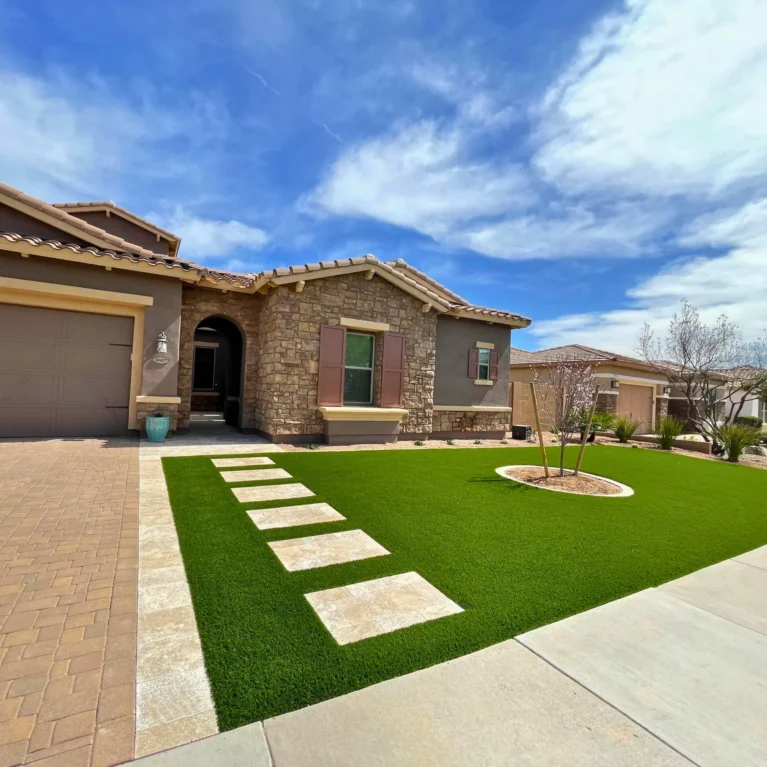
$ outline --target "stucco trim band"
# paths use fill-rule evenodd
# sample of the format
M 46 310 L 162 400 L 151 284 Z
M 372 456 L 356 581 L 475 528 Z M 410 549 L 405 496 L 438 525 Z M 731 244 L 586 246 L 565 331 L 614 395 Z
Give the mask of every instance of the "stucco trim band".
M 475 344 L 475 348 L 480 349 L 495 350 L 495 344 L 487 342 L 477 341 Z
M 153 305 L 154 297 L 135 294 L 131 294 L 87 288 L 77 287 L 63 284 L 34 281 L 15 278 L 0 277 L 0 289 L 19 291 L 26 293 L 63 296 L 73 298 L 110 303 L 144 307 Z
M 486 412 L 512 412 L 512 408 L 504 406 L 480 406 L 458 405 L 434 405 L 431 409 L 435 411 Z
M 475 380 L 474 381 L 474 385 L 485 386 L 493 386 L 495 381 L 482 379 L 477 379 Z
M 395 421 L 399 422 L 409 412 L 406 409 L 396 408 L 355 407 L 320 407 L 318 409 L 325 421 Z
M 177 396 L 166 396 L 144 395 L 138 395 L 135 402 L 149 404 L 180 404 L 181 398 Z
M 373 332 L 389 332 L 390 328 L 389 323 L 378 322 L 341 317 L 339 325 L 352 329 Z

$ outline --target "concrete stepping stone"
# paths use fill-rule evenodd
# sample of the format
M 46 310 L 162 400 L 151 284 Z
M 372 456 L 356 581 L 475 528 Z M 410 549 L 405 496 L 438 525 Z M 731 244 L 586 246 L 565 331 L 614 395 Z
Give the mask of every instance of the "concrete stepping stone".
M 282 528 L 342 520 L 346 518 L 327 503 L 313 503 L 307 504 L 249 511 L 248 514 L 259 530 Z
M 288 571 L 299 571 L 386 555 L 390 553 L 360 529 L 340 532 L 286 540 L 270 542 L 269 545 L 283 565 Z
M 274 464 L 273 460 L 267 457 L 254 457 L 211 459 L 213 464 L 217 468 L 246 467 L 255 466 L 270 465 Z
M 231 488 L 233 493 L 238 500 L 243 503 L 254 502 L 263 502 L 308 497 L 316 495 L 304 485 L 300 483 L 254 487 L 241 487 Z
M 263 469 L 230 471 L 223 471 L 219 473 L 226 482 L 264 481 L 282 479 L 289 479 L 293 477 L 285 470 L 280 468 L 273 469 Z
M 439 591 L 415 571 L 376 579 L 346 586 L 307 594 L 306 598 L 324 625 L 339 644 L 343 645 L 435 619 L 463 612 L 462 608 Z

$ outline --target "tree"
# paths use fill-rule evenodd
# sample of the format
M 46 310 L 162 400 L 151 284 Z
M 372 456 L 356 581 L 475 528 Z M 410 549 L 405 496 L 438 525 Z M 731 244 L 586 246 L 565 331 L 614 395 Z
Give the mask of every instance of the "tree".
M 739 327 L 722 314 L 713 325 L 704 324 L 696 307 L 683 300 L 680 313 L 674 315 L 669 324 L 667 334 L 659 339 L 647 323 L 638 341 L 638 351 L 647 363 L 657 371 L 668 378 L 670 384 L 687 402 L 689 420 L 706 441 L 719 442 L 719 428 L 727 420 L 734 420 L 742 411 L 747 402 L 760 399 L 767 394 L 767 336 L 754 342 L 744 342 Z
M 597 364 L 587 361 L 555 357 L 543 365 L 542 369 L 535 368 L 535 383 L 544 393 L 542 400 L 542 408 L 560 447 L 559 475 L 564 477 L 564 466 L 565 448 L 575 433 L 581 434 L 581 412 L 589 413 L 587 432 L 600 390 L 596 382 L 596 372 Z M 580 465 L 581 452 L 576 470 L 576 475 Z

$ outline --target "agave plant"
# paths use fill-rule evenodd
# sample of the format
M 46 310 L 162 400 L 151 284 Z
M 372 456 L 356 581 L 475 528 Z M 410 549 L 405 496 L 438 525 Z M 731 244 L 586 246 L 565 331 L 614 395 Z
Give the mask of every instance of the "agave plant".
M 614 431 L 616 436 L 621 443 L 627 443 L 635 433 L 641 426 L 642 422 L 629 417 L 622 416 L 615 420 Z
M 686 425 L 684 421 L 674 416 L 664 416 L 658 422 L 656 429 L 656 433 L 658 434 L 660 447 L 665 450 L 671 450 L 676 439 L 680 436 Z
M 718 431 L 718 437 L 727 455 L 727 461 L 737 463 L 740 457 L 747 448 L 760 443 L 762 435 L 759 431 L 749 426 L 737 424 L 727 424 L 720 427 Z

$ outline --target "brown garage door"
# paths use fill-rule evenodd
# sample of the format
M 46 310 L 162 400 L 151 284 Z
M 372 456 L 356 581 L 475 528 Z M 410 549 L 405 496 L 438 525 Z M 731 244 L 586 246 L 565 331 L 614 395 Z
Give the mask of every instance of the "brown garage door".
M 106 436 L 124 434 L 128 427 L 133 319 L 129 318 L 13 305 L 0 303 L 0 437 Z
M 617 408 L 617 414 L 621 416 L 629 416 L 646 424 L 646 430 L 650 429 L 652 425 L 653 393 L 652 387 L 646 386 L 632 385 L 621 383 L 619 389 Z

